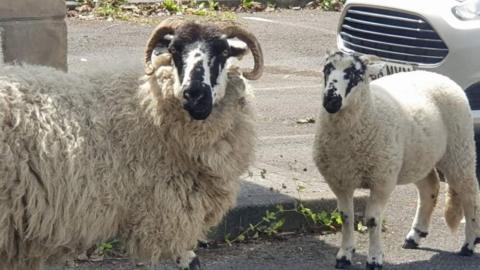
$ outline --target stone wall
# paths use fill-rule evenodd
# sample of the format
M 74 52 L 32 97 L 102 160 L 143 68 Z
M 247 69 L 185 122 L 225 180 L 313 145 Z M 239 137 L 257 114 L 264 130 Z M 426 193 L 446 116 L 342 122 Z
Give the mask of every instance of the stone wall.
M 9 63 L 27 63 L 41 65 L 49 65 L 63 70 L 67 70 L 67 30 L 64 18 L 66 13 L 65 0 L 11 0 L 7 1 L 0 1 L 0 19 L 1 51 L 3 54 L 3 61 Z

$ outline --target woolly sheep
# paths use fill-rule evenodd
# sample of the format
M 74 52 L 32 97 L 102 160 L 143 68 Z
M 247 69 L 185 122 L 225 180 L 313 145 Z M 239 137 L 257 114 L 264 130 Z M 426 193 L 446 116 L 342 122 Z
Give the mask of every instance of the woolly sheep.
M 101 70 L 95 67 L 88 74 L 62 73 L 46 67 L 28 66 L 0 66 L 0 270 L 35 270 L 45 263 L 56 262 L 88 248 L 95 243 L 118 234 L 131 258 L 154 264 L 165 259 L 173 259 L 181 269 L 200 269 L 200 263 L 194 252 L 198 239 L 204 239 L 207 229 L 219 223 L 225 212 L 233 206 L 239 186 L 239 176 L 246 171 L 253 157 L 254 140 L 254 127 L 250 96 L 245 80 L 238 68 L 230 62 L 231 56 L 237 57 L 249 48 L 254 53 L 255 69 L 244 75 L 255 79 L 260 77 L 263 66 L 261 48 L 254 36 L 237 26 L 222 28 L 212 25 L 184 22 L 166 21 L 155 30 L 147 45 L 146 56 L 146 76 L 140 81 L 138 72 L 125 67 Z M 211 76 L 201 84 L 200 91 L 193 85 L 198 82 L 178 66 L 189 67 L 192 63 L 179 61 L 171 48 L 169 52 L 154 53 L 161 49 L 167 31 L 172 42 L 182 42 L 187 55 L 188 46 L 208 50 L 207 38 L 221 48 L 222 60 L 212 50 L 207 57 L 217 57 L 217 61 L 208 67 L 217 71 L 218 78 Z M 241 48 L 229 46 L 228 39 L 236 37 L 235 44 L 247 43 Z M 223 94 L 212 99 L 213 80 L 217 83 L 216 91 Z M 193 29 L 198 35 L 182 40 Z M 185 79 L 186 85 L 179 80 L 180 72 Z
M 337 198 L 338 208 L 343 215 L 342 238 L 340 250 L 337 254 L 336 268 L 345 268 L 350 265 L 354 246 L 354 223 L 353 193 L 356 188 L 369 188 L 370 192 L 365 213 L 366 224 L 369 229 L 370 245 L 366 269 L 381 269 L 383 262 L 381 235 L 382 215 L 388 199 L 396 185 L 413 183 L 417 186 L 419 199 L 417 212 L 413 224 L 404 244 L 403 248 L 416 248 L 421 238 L 427 236 L 430 219 L 439 194 L 439 179 L 436 168 L 444 174 L 449 184 L 445 216 L 448 224 L 452 229 L 457 228 L 464 213 L 466 218 L 466 240 L 459 254 L 469 256 L 473 254 L 474 247 L 480 240 L 478 189 L 475 171 L 475 150 L 473 124 L 467 99 L 462 89 L 448 78 L 438 74 L 422 71 L 395 74 L 370 82 L 370 76 L 379 74 L 384 65 L 373 56 L 358 56 L 337 52 L 328 54 L 324 68 L 325 88 L 323 95 L 323 109 L 320 114 L 314 145 L 314 161 Z

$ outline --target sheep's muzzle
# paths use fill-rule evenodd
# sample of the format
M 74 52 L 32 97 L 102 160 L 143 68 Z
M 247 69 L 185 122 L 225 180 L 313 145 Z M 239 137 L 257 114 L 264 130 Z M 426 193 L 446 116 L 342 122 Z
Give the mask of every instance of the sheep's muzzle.
M 339 95 L 330 95 L 328 94 L 324 96 L 323 105 L 323 106 L 327 112 L 333 114 L 333 113 L 337 113 L 341 109 L 342 105 L 342 97 Z
M 190 115 L 193 119 L 198 120 L 205 120 L 209 116 L 212 111 L 213 107 L 213 103 L 212 92 L 211 87 L 204 83 L 200 81 L 193 81 L 183 89 L 184 108 Z

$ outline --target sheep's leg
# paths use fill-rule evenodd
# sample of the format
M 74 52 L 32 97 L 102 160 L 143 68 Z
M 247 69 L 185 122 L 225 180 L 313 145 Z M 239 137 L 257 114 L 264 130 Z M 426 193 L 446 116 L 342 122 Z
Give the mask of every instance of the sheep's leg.
M 176 263 L 180 270 L 202 270 L 201 266 L 200 261 L 197 255 L 192 251 L 187 251 L 181 256 L 180 256 L 176 259 Z
M 465 241 L 459 254 L 459 255 L 464 256 L 472 256 L 474 252 L 475 246 L 476 244 L 480 244 L 480 211 L 480 207 L 478 199 L 478 189 L 477 187 L 475 194 L 469 194 L 465 195 L 462 201 L 465 217 L 466 224 L 465 225 Z
M 383 212 L 389 197 L 395 186 L 390 186 L 384 181 L 382 186 L 371 188 L 370 196 L 367 202 L 365 218 L 366 218 L 366 225 L 369 230 L 369 251 L 366 266 L 366 270 L 373 270 L 382 269 L 383 263 L 383 251 L 381 235 L 382 234 Z
M 209 248 L 209 244 L 208 240 L 202 239 L 200 239 L 196 242 L 198 242 L 197 245 L 198 247 L 203 248 Z
M 474 252 L 475 245 L 480 243 L 480 207 L 478 194 L 479 190 L 477 181 L 474 177 L 470 177 L 468 181 L 464 181 L 457 183 L 453 181 L 449 181 L 449 186 L 453 188 L 458 194 L 462 194 L 458 197 L 461 199 L 461 205 L 462 205 L 465 217 L 465 241 L 459 254 L 459 255 L 464 256 L 472 256 Z
M 437 202 L 439 190 L 439 177 L 436 171 L 432 170 L 428 176 L 420 181 L 416 183 L 418 194 L 418 200 L 417 209 L 414 221 L 410 230 L 403 245 L 403 248 L 408 249 L 413 249 L 417 248 L 420 243 L 421 238 L 425 238 L 428 234 L 431 217 L 435 206 Z
M 463 209 L 465 220 L 465 241 L 459 253 L 462 256 L 473 256 L 475 245 L 480 243 L 480 213 L 479 188 L 475 172 L 475 167 L 474 158 L 470 158 L 462 167 L 458 165 L 459 161 L 458 160 L 454 163 L 449 160 L 442 161 L 440 170 L 444 173 L 447 179 L 449 187 L 453 190 L 454 193 L 460 195 L 451 198 L 456 201 L 452 203 L 451 207 L 456 207 L 459 209 L 450 209 L 450 211 L 456 211 L 460 214 Z M 453 227 L 457 226 L 453 223 Z M 457 221 L 452 221 L 456 223 Z
M 451 218 L 449 226 L 454 229 L 459 223 L 463 207 L 465 221 L 465 241 L 458 255 L 465 256 L 472 256 L 474 251 L 475 245 L 480 243 L 480 215 L 479 186 L 476 173 L 476 162 L 475 143 L 472 139 L 473 133 L 470 125 L 459 124 L 460 122 L 452 123 L 453 128 L 449 137 L 449 141 L 447 146 L 447 150 L 443 158 L 437 165 L 440 171 L 445 174 L 449 187 L 451 195 L 445 218 Z M 460 110 L 455 113 L 460 113 Z M 459 196 L 452 196 L 455 194 Z
M 342 216 L 343 221 L 342 228 L 342 239 L 341 246 L 337 254 L 336 259 L 336 263 L 335 267 L 339 269 L 343 269 L 351 265 L 352 256 L 355 251 L 354 226 L 354 213 L 353 194 L 353 190 L 349 191 L 335 192 L 337 199 L 337 207 Z

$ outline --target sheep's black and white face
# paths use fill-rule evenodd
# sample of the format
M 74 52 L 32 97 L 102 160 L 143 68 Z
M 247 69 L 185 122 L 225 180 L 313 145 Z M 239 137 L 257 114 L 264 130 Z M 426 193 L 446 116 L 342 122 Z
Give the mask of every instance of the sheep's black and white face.
M 385 64 L 377 56 L 371 55 L 362 55 L 362 56 L 346 54 L 342 52 L 338 51 L 339 52 L 327 53 L 323 72 L 324 74 L 324 85 L 323 106 L 328 113 L 337 113 L 343 108 L 347 106 L 350 100 L 361 91 L 357 86 L 364 84 L 368 84 L 371 76 L 378 77 L 384 68 Z
M 324 75 L 324 84 L 325 82 L 323 106 L 328 113 L 336 113 L 347 103 L 348 96 L 352 94 L 358 84 L 363 82 L 366 80 L 367 66 L 358 56 L 348 55 L 341 52 L 337 52 L 327 56 L 323 71 Z
M 248 48 L 244 42 L 236 39 L 227 39 L 217 28 L 210 26 L 203 26 L 193 23 L 189 23 L 177 29 L 174 35 L 169 35 L 165 36 L 165 40 L 156 47 L 152 54 L 160 54 L 168 51 L 172 55 L 173 65 L 176 70 L 175 75 L 175 94 L 182 102 L 184 107 L 189 113 L 193 119 L 200 120 L 206 119 L 210 114 L 215 104 L 224 97 L 227 80 L 227 71 L 232 62 L 246 53 Z

